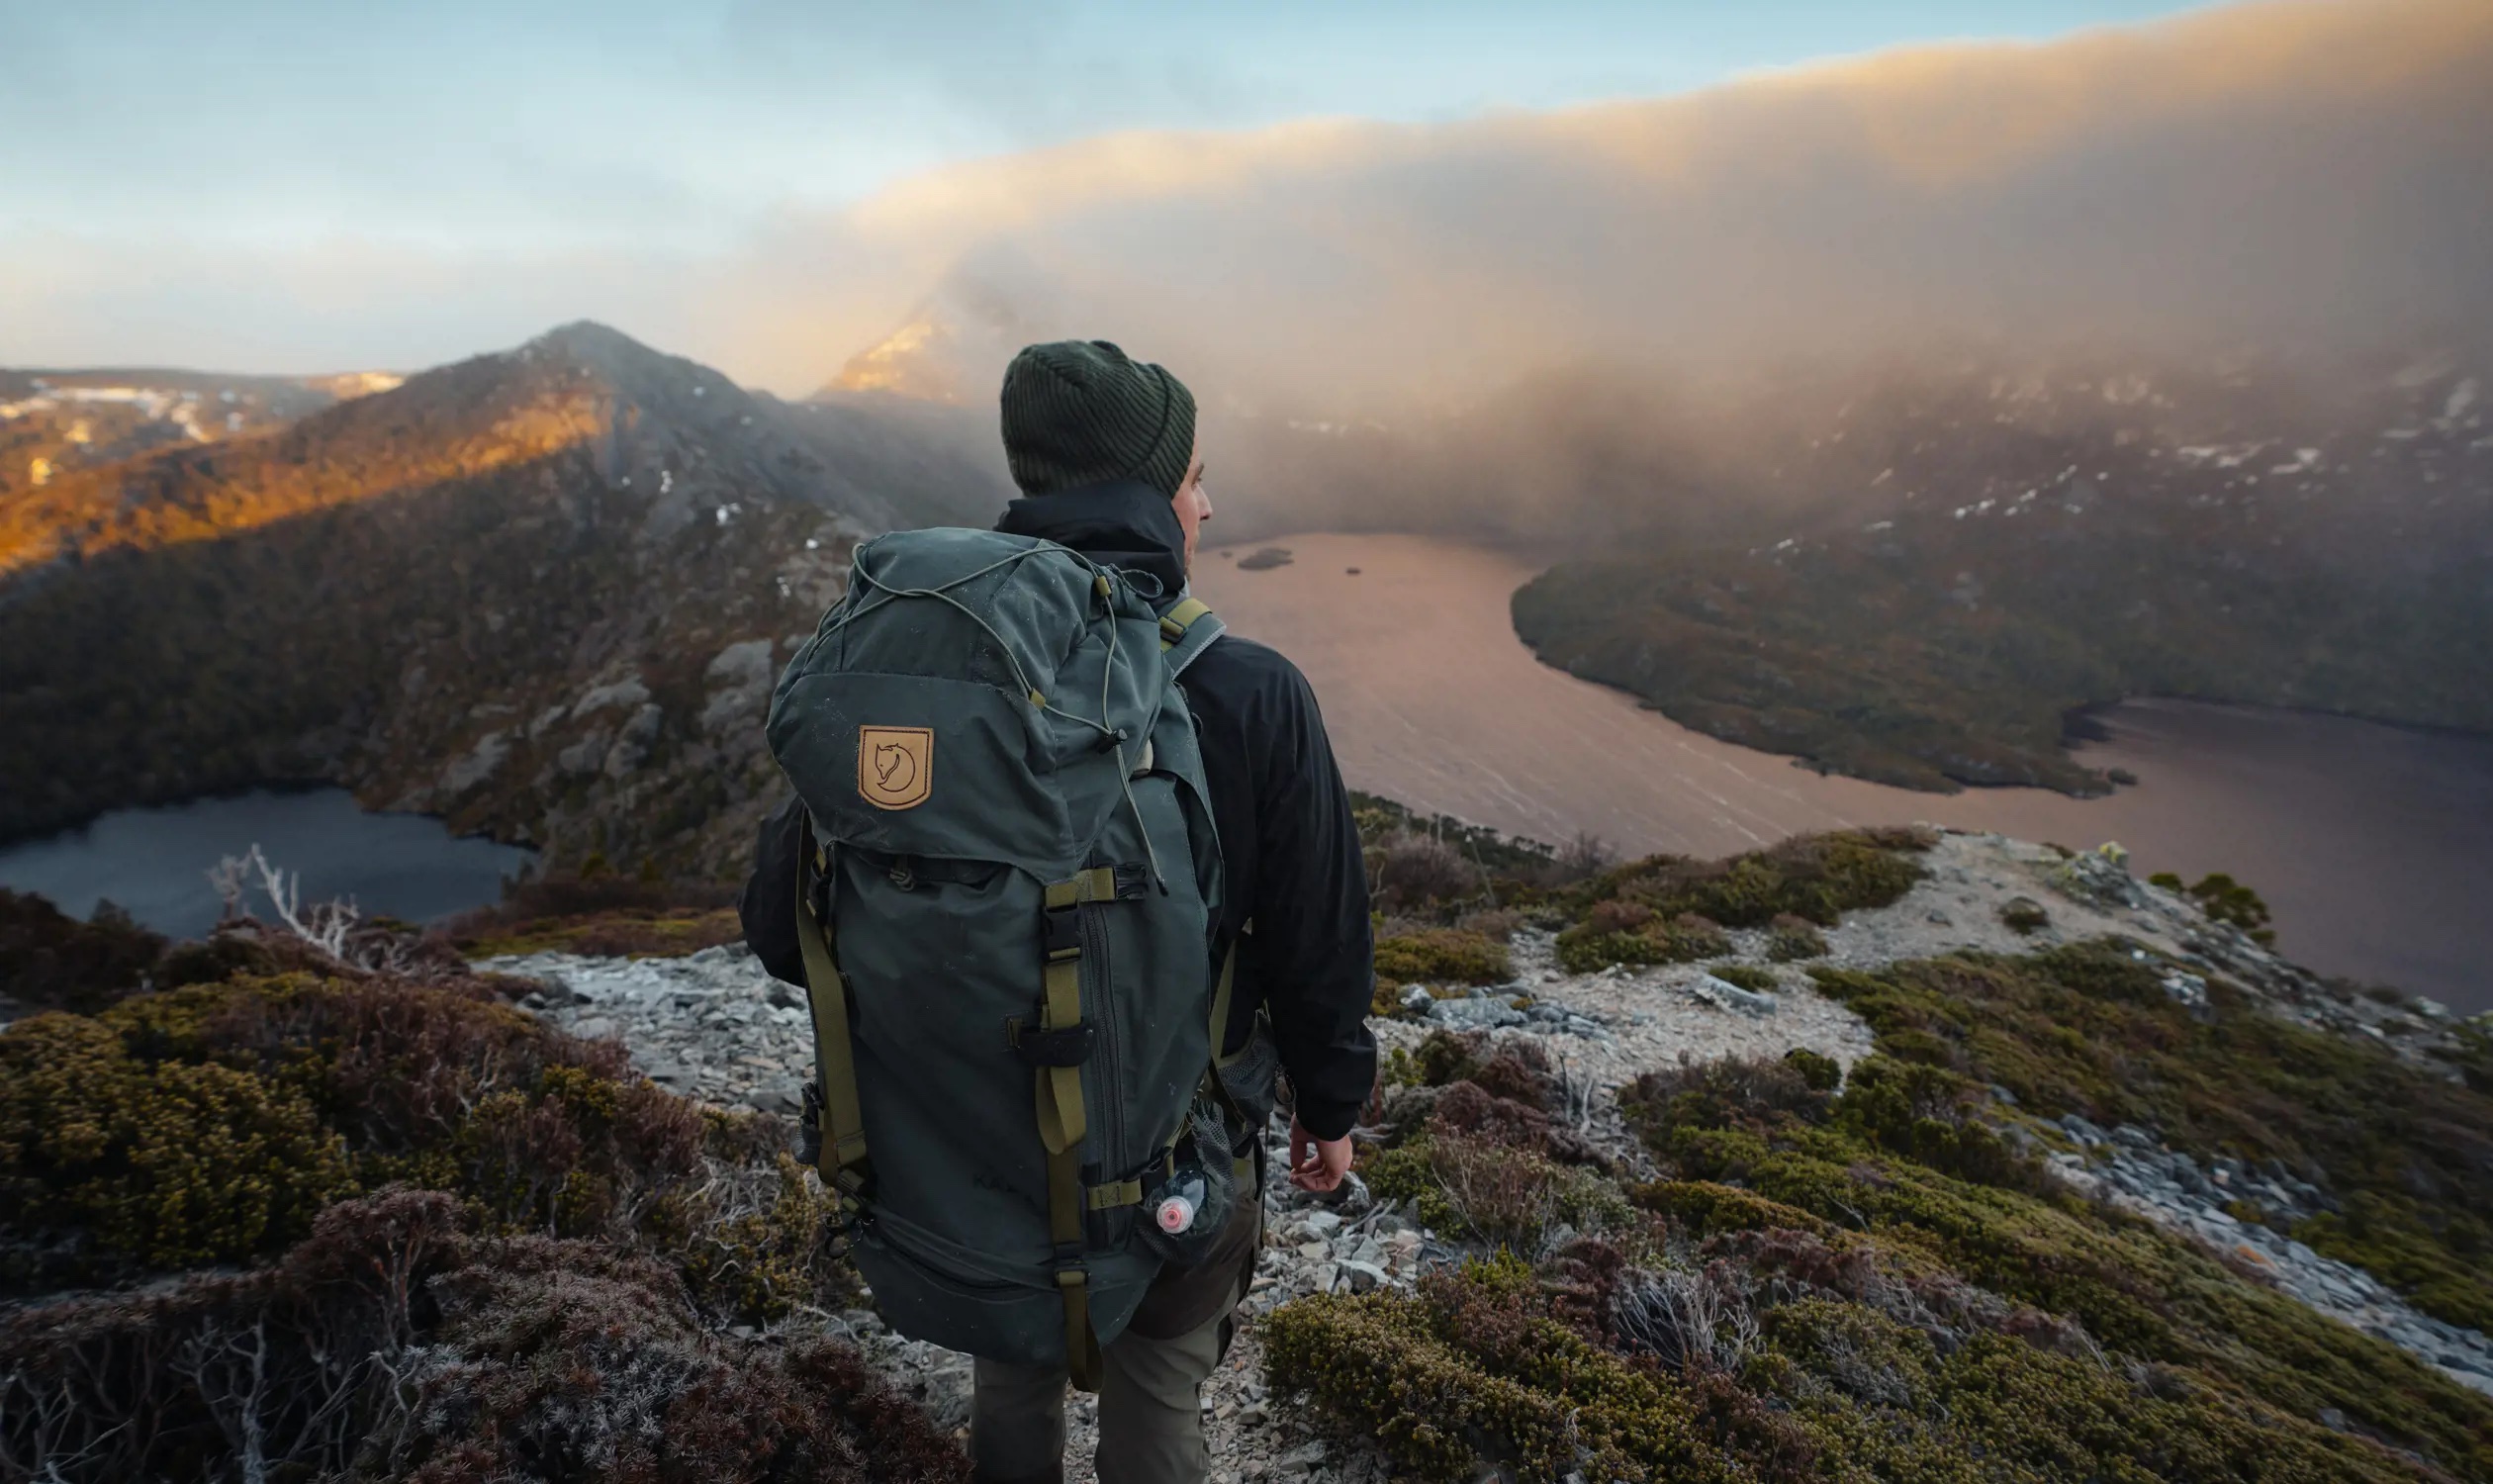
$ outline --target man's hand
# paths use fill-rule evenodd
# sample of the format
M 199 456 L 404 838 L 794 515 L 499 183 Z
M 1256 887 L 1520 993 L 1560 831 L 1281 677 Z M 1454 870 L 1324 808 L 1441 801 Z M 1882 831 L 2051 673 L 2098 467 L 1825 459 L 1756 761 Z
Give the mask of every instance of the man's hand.
M 1352 1159 L 1352 1144 L 1347 1136 L 1332 1140 L 1321 1140 L 1308 1133 L 1294 1116 L 1289 1133 L 1290 1180 L 1298 1188 L 1314 1192 L 1329 1192 L 1339 1187 L 1348 1170 Z

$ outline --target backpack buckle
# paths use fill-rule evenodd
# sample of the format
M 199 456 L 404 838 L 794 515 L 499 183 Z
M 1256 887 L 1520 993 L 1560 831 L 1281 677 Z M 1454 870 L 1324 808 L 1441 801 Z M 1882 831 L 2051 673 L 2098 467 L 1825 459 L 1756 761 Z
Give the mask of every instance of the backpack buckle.
M 1079 955 L 1081 948 L 1080 926 L 1076 908 L 1044 910 L 1042 917 L 1042 935 L 1044 956 L 1051 961 Z
M 1005 1021 L 1007 1046 L 1034 1067 L 1076 1067 L 1087 1061 L 1092 1053 L 1096 1028 L 1088 1023 L 1055 1030 L 1038 1030 L 1016 1016 Z

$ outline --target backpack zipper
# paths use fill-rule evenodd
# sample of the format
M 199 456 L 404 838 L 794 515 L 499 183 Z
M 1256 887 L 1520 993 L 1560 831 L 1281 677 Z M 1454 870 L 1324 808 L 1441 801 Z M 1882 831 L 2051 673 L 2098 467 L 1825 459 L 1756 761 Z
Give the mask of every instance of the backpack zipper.
M 1085 1005 L 1097 1004 L 1096 1013 L 1086 1009 L 1084 1021 L 1098 1025 L 1097 1050 L 1103 1098 L 1092 1099 L 1092 1123 L 1101 1136 L 1093 1160 L 1103 1173 L 1114 1178 L 1125 1169 L 1125 1125 L 1120 1043 L 1111 986 L 1113 981 L 1109 960 L 1109 937 L 1100 913 L 1116 903 L 1090 903 L 1077 908 L 1083 945 L 1082 967 L 1095 979 L 1085 995 Z

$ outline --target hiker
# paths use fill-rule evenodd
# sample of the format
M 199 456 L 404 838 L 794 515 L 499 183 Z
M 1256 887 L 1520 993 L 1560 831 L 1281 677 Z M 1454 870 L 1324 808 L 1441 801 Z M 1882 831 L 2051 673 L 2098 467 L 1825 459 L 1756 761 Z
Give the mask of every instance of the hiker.
M 1097 747 L 1133 770 L 1125 800 L 1106 795 L 1102 816 L 1117 830 L 1129 805 L 1139 827 L 1165 796 L 1182 805 L 1196 752 L 1212 829 L 1143 828 L 1139 847 L 1151 860 L 1129 866 L 1083 862 L 1095 886 L 1050 885 L 1045 908 L 1051 920 L 1091 912 L 1105 926 L 1134 922 L 1128 910 L 1173 913 L 1185 905 L 1188 881 L 1167 838 L 1194 839 L 1197 855 L 1218 864 L 1204 872 L 1218 906 L 1200 908 L 1194 921 L 1208 930 L 1208 966 L 1230 966 L 1209 1017 L 1219 1024 L 1198 1034 L 1197 1051 L 1212 1052 L 1218 1072 L 1203 1083 L 1214 1096 L 1196 1099 L 1192 1140 L 1181 1132 L 1167 1158 L 1144 1167 L 1136 1180 L 1086 1165 L 1079 1176 L 1090 1193 L 1091 1225 L 1074 1228 L 1056 1194 L 1074 1185 L 1064 1128 L 1047 1145 L 1048 1186 L 1068 1315 L 1087 1304 L 1089 1322 L 1121 1302 L 1133 1305 L 1121 1331 L 1096 1347 L 1095 1374 L 1085 1377 L 1082 1322 L 1067 1319 L 1069 1340 L 1030 1339 L 996 1315 L 963 1316 L 956 1312 L 977 1294 L 1030 1291 L 979 1287 L 958 1275 L 944 1288 L 923 1261 L 902 1264 L 862 1234 L 853 1250 L 889 1321 L 903 1333 L 956 1338 L 952 1346 L 977 1355 L 970 1441 L 977 1479 L 998 1484 L 1059 1480 L 1062 1473 L 1064 1395 L 1068 1377 L 1099 1392 L 1097 1476 L 1105 1484 L 1205 1480 L 1210 1470 L 1198 1390 L 1228 1349 L 1232 1311 L 1247 1290 L 1261 1240 L 1262 1124 L 1273 1113 L 1275 1061 L 1293 1098 L 1288 1178 L 1301 1189 L 1325 1193 L 1340 1186 L 1351 1159 L 1349 1132 L 1374 1083 L 1376 1047 L 1365 1024 L 1372 984 L 1369 903 L 1356 825 L 1314 696 L 1298 669 L 1271 648 L 1220 632 L 1217 620 L 1187 595 L 1187 579 L 1202 523 L 1213 514 L 1196 440 L 1194 399 L 1172 374 L 1103 341 L 1062 341 L 1024 348 L 1006 370 L 1001 396 L 1002 433 L 1010 472 L 1020 492 L 994 529 L 1007 537 L 1040 538 L 1069 549 L 1110 577 L 1095 577 L 1058 551 L 1054 557 L 1081 584 L 1095 583 L 1105 603 L 1147 603 L 1133 615 L 1155 626 L 1184 707 L 1166 706 L 1142 740 L 1091 705 L 1119 673 L 1116 660 L 1050 698 L 1008 652 L 1001 662 L 1015 674 L 999 682 L 996 660 L 970 661 L 989 682 L 971 707 L 991 711 L 1025 683 L 1039 720 L 1062 731 L 1079 724 L 1098 731 Z M 920 1004 L 976 992 L 966 984 L 926 983 L 884 1009 L 883 1051 L 870 1050 L 877 1010 L 825 1016 L 823 982 L 839 984 L 867 974 L 816 949 L 833 936 L 828 918 L 815 931 L 814 914 L 835 915 L 839 943 L 855 946 L 865 934 L 909 941 L 875 954 L 928 953 L 928 939 L 950 940 L 954 918 L 912 916 L 930 891 L 965 890 L 998 878 L 965 871 L 946 876 L 943 864 L 875 846 L 908 839 L 921 804 L 948 788 L 970 790 L 989 787 L 959 770 L 1009 765 L 965 763 L 943 733 L 964 724 L 883 725 L 915 700 L 882 699 L 892 679 L 880 670 L 938 668 L 931 650 L 950 644 L 919 629 L 892 641 L 877 640 L 876 626 L 908 612 L 910 623 L 953 624 L 964 652 L 995 639 L 1010 652 L 1008 618 L 1049 605 L 1047 595 L 994 605 L 991 619 L 972 611 L 985 585 L 1012 579 L 1036 584 L 1019 543 L 1000 545 L 994 534 L 933 531 L 894 534 L 860 550 L 848 597 L 782 681 L 771 723 L 773 748 L 801 792 L 763 825 L 756 872 L 741 904 L 748 942 L 773 974 L 805 985 L 811 959 L 817 1039 L 827 1064 L 854 1056 L 857 1066 L 844 1131 L 835 1089 L 807 1089 L 808 1117 L 820 1111 L 825 1142 L 843 1141 L 844 1155 L 824 1148 L 821 1166 L 847 1187 L 861 1182 L 852 1171 L 869 1168 L 895 1205 L 905 1193 L 892 1182 L 921 1177 L 879 1157 L 877 1097 L 895 1107 L 906 1091 L 880 1090 L 870 1067 L 906 1033 L 949 1044 L 960 1031 L 938 1017 L 907 1033 Z M 1063 1062 L 1098 1057 L 1087 1021 L 1078 1034 L 1049 1023 L 1056 985 L 1075 982 L 1067 967 L 1029 1025 L 1013 1019 L 1005 1033 L 1037 1070 L 1042 1136 L 1054 1120 L 1088 1130 L 1094 1140 L 1125 1111 L 1083 1106 L 1083 1072 L 1105 1075 L 1094 1064 L 1065 1071 Z M 1163 1232 L 1190 1211 L 1208 1179 L 1211 1199 L 1226 1199 L 1218 1229 L 1165 1239 L 1162 1260 L 1134 1284 L 1140 1300 L 1117 1299 L 1117 1259 L 1093 1248 L 1077 1262 L 1065 1238 L 1078 1231 L 1096 1239 L 1100 1208 L 1154 1202 Z M 985 956 L 967 943 L 944 942 L 943 978 L 985 974 L 984 957 L 1008 960 L 991 968 L 1010 987 L 997 992 L 1029 996 L 1041 971 L 1009 935 Z M 1025 1151 L 1032 1121 L 1030 1083 L 1024 1071 L 993 1118 L 994 1159 Z M 981 1166 L 978 1176 L 956 1179 L 960 1199 L 1005 1199 L 985 1187 L 1016 1183 Z M 1013 1204 L 993 1205 L 994 1221 L 1033 1222 L 1039 1201 L 1024 1189 Z M 1068 929 L 1049 939 L 1052 976 L 1059 957 L 1084 950 L 1093 940 Z M 834 829 L 825 809 L 847 819 L 853 840 L 823 850 L 814 831 Z M 918 1255 L 950 1253 L 966 1268 L 966 1237 L 950 1245 L 921 1241 Z M 1064 1357 L 1039 1362 L 980 1352 L 980 1345 Z M 895 1241 L 913 1235 L 907 1223 L 881 1222 L 881 1237 Z M 799 891 L 808 864 L 826 880 L 807 897 Z M 1011 823 L 990 818 L 976 826 L 981 833 L 1010 833 Z M 953 1198 L 952 1189 L 918 1196 L 922 1208 Z M 940 585 L 909 574 L 926 570 L 950 573 Z M 1196 968 L 1188 963 L 1163 977 L 1181 983 Z M 1131 1058 L 1138 1032 L 1118 1031 Z M 940 560 L 933 552 L 948 542 L 963 550 Z M 845 1045 L 851 1020 L 858 1029 L 854 1054 Z M 985 1029 L 973 1024 L 968 1035 L 977 1047 Z M 1160 1086 L 1191 1073 L 1174 1067 Z M 929 1102 L 927 1118 L 941 1118 L 943 1107 Z M 1141 1238 L 1164 1240 L 1143 1222 Z M 897 894 L 885 882 L 906 880 Z

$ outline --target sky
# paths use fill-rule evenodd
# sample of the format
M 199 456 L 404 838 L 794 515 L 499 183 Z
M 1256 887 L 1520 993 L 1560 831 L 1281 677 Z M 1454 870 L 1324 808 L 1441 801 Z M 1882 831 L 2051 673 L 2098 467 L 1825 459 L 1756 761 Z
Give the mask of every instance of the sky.
M 2158 0 L 1768 0 L 1757 3 L 1475 3 L 1052 4 L 1042 0 L 941 0 L 905 5 L 825 0 L 700 0 L 378 5 L 243 0 L 213 7 L 129 0 L 0 0 L 0 364 L 182 363 L 273 372 L 427 364 L 512 341 L 576 316 L 698 334 L 712 290 L 815 224 L 916 192 L 967 165 L 1063 149 L 1110 135 L 1249 134 L 1312 119 L 1428 127 L 1682 94 L 1877 49 L 1969 40 L 2031 41 L 2176 12 Z M 740 365 L 723 335 L 707 346 L 736 374 L 800 389 L 808 374 L 787 351 Z M 669 301 L 668 286 L 692 284 L 702 307 Z M 857 347 L 825 343 L 824 372 Z

